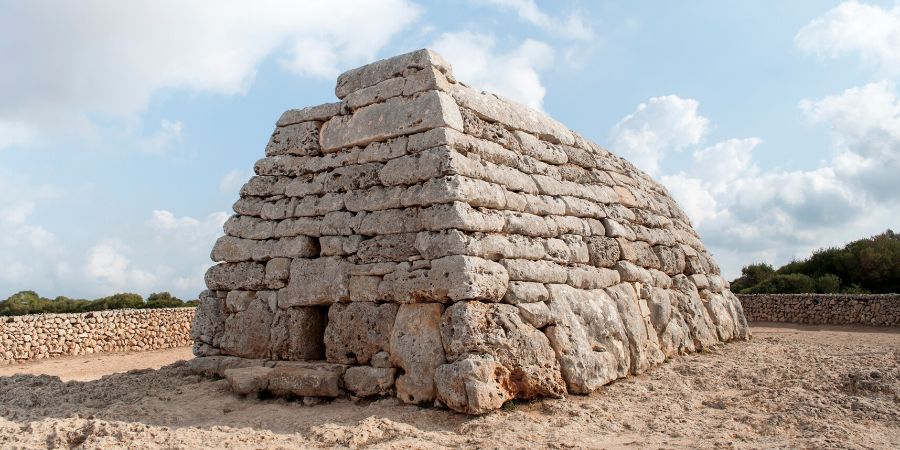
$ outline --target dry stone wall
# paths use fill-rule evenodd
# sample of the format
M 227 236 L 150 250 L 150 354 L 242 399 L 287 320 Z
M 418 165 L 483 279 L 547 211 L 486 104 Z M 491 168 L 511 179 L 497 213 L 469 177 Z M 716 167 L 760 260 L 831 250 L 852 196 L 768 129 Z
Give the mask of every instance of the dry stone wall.
M 190 346 L 193 342 L 190 336 L 190 329 L 195 313 L 195 308 L 163 308 L 155 309 L 119 310 L 69 314 L 52 314 L 0 317 L 0 364 L 10 364 L 24 361 L 62 356 L 90 354 L 104 352 L 141 351 Z
M 625 161 L 541 113 L 455 81 L 449 64 L 432 51 L 422 50 L 354 69 L 338 77 L 336 94 L 342 101 L 283 113 L 235 208 L 210 256 L 218 263 L 209 270 L 193 330 L 197 371 L 228 377 L 235 392 L 317 397 L 394 395 L 407 403 L 445 405 L 457 411 L 476 414 L 499 408 L 505 401 L 587 393 L 618 378 L 642 372 L 672 356 L 750 336 L 741 307 L 681 209 L 663 187 Z
M 900 294 L 868 294 L 860 295 L 838 294 L 757 294 L 755 295 L 738 295 L 748 320 L 758 322 L 787 322 L 807 324 L 823 324 L 844 325 L 855 324 L 879 326 L 900 326 Z

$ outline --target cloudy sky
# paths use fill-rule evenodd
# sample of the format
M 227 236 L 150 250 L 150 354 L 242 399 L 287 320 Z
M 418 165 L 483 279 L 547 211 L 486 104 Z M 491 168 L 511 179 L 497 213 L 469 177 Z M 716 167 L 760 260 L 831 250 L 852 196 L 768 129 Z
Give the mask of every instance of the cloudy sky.
M 822 246 L 832 246 L 898 226 L 900 215 L 900 3 L 847 1 L 649 2 L 638 6 L 609 1 L 466 0 L 429 3 L 409 0 L 335 2 L 109 1 L 0 1 L 0 298 L 31 288 L 42 294 L 94 297 L 127 290 L 145 294 L 163 289 L 191 299 L 201 290 L 211 247 L 254 161 L 259 158 L 282 110 L 333 101 L 334 79 L 340 72 L 376 59 L 424 47 L 436 48 L 453 64 L 457 79 L 543 110 L 584 135 L 626 157 L 664 183 L 681 204 L 730 279 L 751 261 L 782 263 Z

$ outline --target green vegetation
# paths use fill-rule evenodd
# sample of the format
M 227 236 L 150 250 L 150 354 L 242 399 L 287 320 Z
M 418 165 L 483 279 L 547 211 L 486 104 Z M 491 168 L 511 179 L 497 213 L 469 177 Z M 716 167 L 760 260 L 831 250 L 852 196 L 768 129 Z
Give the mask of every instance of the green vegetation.
M 132 293 L 121 293 L 93 300 L 75 299 L 62 296 L 51 299 L 42 297 L 33 291 L 21 291 L 0 302 L 0 316 L 14 316 L 30 314 L 53 313 L 74 313 L 132 308 L 136 309 L 151 308 L 190 307 L 198 305 L 196 300 L 185 302 L 173 296 L 167 292 L 153 293 L 145 301 L 140 295 Z
M 841 248 L 830 248 L 817 250 L 809 258 L 788 263 L 776 270 L 770 265 L 762 263 L 745 266 L 742 270 L 742 276 L 731 282 L 731 290 L 736 293 L 752 294 L 765 293 L 893 293 L 900 292 L 900 235 L 888 230 L 882 234 L 852 242 Z

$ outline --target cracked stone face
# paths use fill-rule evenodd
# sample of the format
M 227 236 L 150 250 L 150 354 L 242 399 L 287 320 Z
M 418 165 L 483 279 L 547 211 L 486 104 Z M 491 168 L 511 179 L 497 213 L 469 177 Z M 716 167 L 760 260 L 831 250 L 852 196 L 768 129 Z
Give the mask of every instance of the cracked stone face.
M 236 393 L 248 395 L 264 391 L 291 397 L 394 396 L 407 403 L 444 406 L 475 415 L 501 407 L 507 400 L 586 394 L 613 380 L 652 369 L 666 358 L 750 336 L 743 310 L 683 212 L 663 187 L 623 159 L 540 112 L 456 82 L 450 64 L 432 50 L 420 50 L 359 67 L 340 75 L 335 92 L 339 102 L 286 111 L 278 120 L 262 159 L 258 161 L 210 255 L 216 263 L 208 272 L 192 335 L 203 372 L 226 376 Z

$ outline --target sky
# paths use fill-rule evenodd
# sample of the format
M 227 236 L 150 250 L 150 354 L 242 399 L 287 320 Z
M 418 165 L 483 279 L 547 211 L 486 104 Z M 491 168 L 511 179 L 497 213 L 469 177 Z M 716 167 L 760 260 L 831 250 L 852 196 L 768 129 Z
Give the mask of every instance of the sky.
M 664 184 L 683 208 L 729 280 L 750 262 L 782 264 L 820 247 L 835 246 L 897 227 L 900 216 L 900 3 L 892 1 L 719 1 L 653 2 L 493 0 L 426 1 L 254 1 L 0 1 L 0 299 L 20 290 L 35 290 L 42 295 L 93 298 L 115 293 L 168 291 L 189 300 L 201 292 L 210 251 L 255 161 L 260 158 L 278 117 L 285 110 L 333 101 L 337 74 L 378 59 L 429 46 L 446 56 L 459 80 L 540 109 L 590 139 L 623 156 Z

